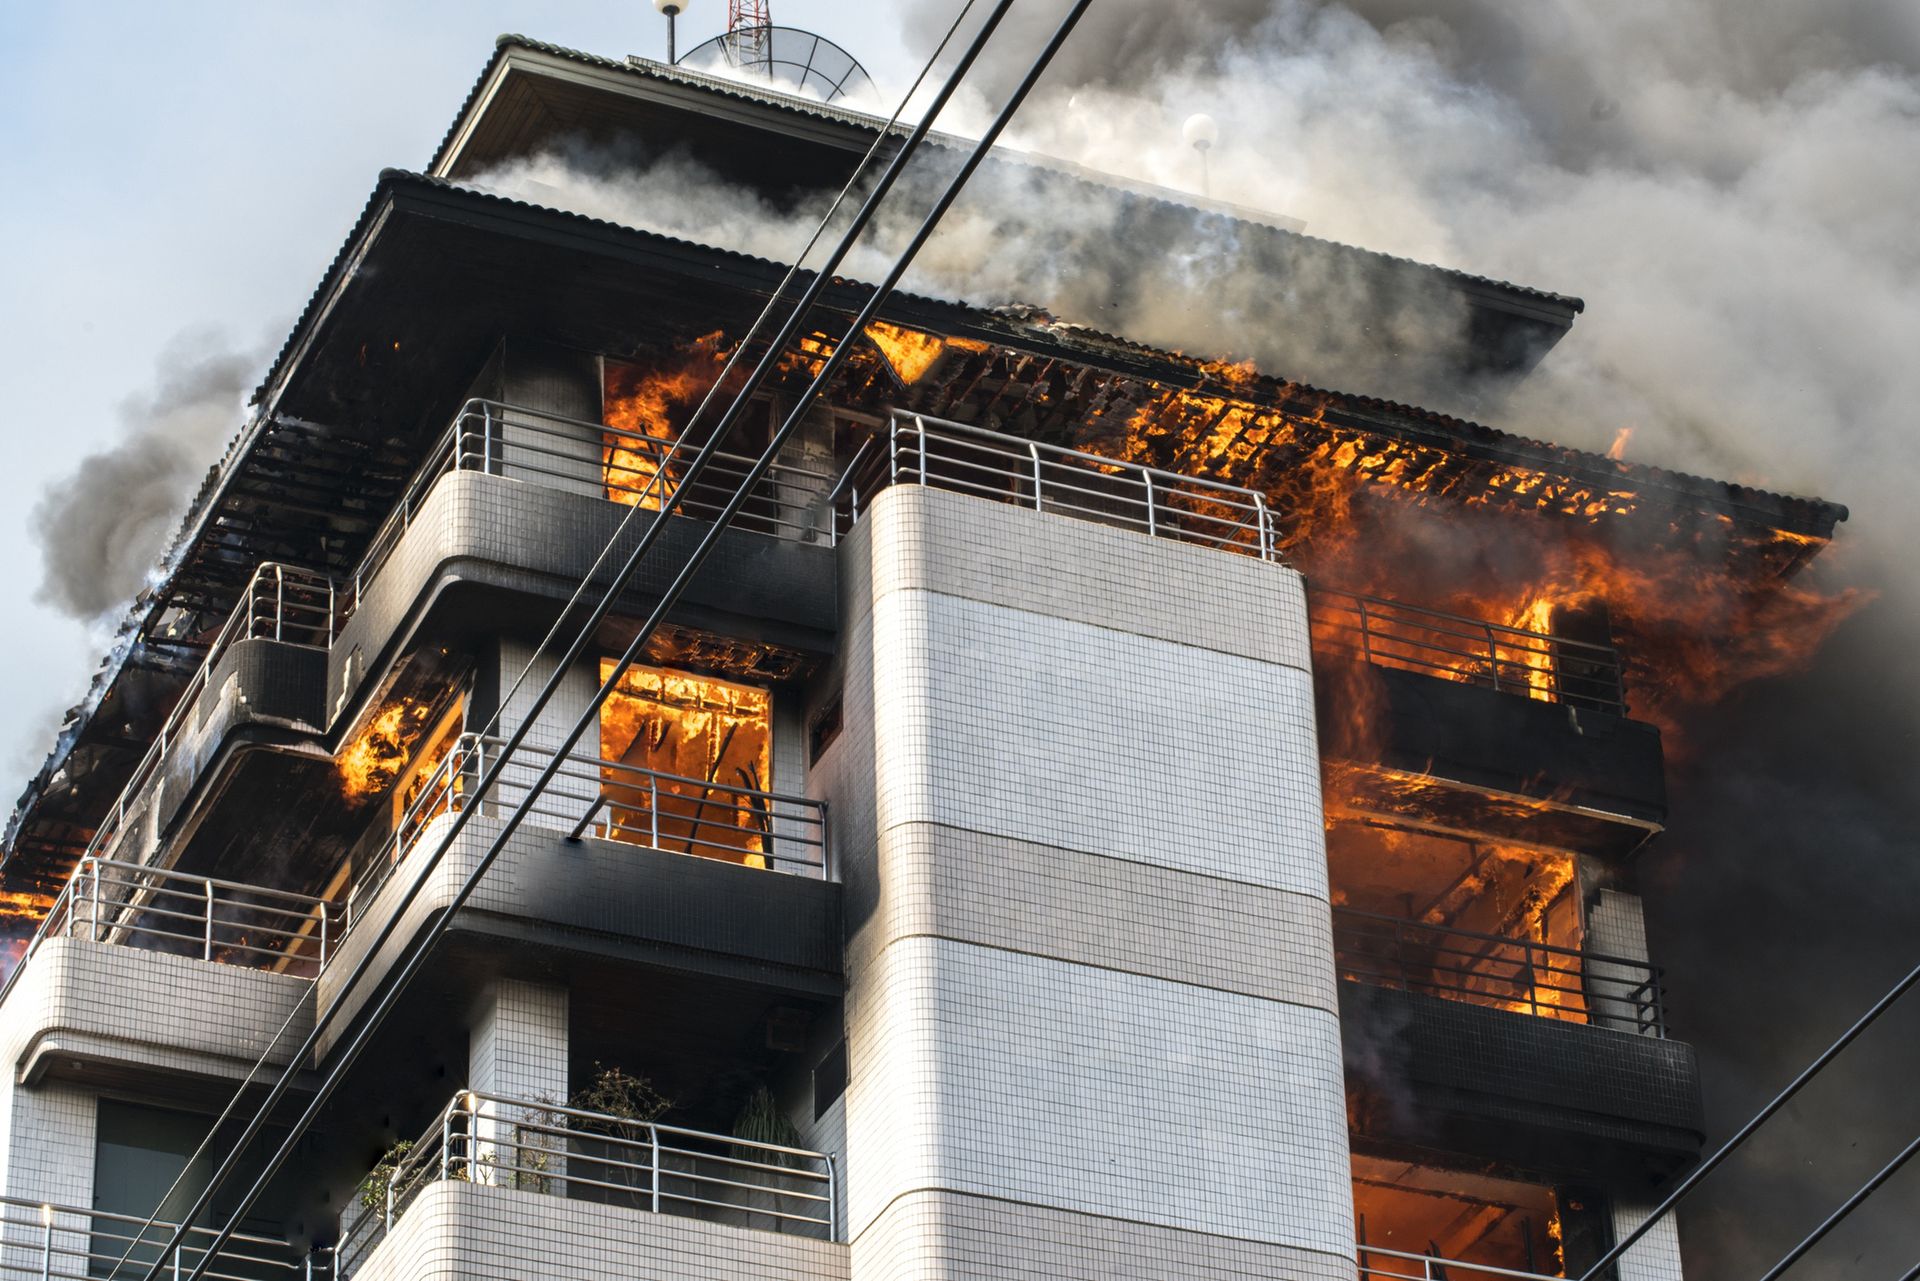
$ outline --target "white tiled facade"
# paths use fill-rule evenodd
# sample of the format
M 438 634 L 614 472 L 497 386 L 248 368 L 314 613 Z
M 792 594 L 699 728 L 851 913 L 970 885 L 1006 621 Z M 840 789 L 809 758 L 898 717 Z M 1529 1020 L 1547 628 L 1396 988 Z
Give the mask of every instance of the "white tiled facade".
M 1331 1001 L 1331 935 L 1304 603 L 1297 577 L 1282 567 L 940 492 L 901 487 L 880 496 L 842 552 L 845 731 L 818 783 L 834 807 L 849 901 L 847 1195 L 853 1277 L 1277 1275 L 1352 1276 L 1352 1222 L 1338 1018 Z M 1241 908 L 1196 929 L 1194 903 L 1231 900 Z M 1067 1249 L 1073 1240 L 1131 1243 L 1127 1251 Z M 1052 867 L 1029 892 L 1025 868 Z

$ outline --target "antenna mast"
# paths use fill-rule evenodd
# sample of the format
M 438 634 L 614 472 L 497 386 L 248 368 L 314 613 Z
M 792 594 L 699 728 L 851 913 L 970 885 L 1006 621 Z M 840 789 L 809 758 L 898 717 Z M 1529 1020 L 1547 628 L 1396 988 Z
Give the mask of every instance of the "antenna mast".
M 744 68 L 761 69 L 771 78 L 771 24 L 769 0 L 729 0 L 729 36 L 734 49 L 736 64 Z

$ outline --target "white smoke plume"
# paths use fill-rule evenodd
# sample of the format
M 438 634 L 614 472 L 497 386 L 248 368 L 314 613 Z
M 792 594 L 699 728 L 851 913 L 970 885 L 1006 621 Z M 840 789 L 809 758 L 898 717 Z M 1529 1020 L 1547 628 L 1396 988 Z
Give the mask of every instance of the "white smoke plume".
M 259 354 L 235 350 L 218 334 L 197 331 L 179 335 L 163 353 L 153 391 L 132 396 L 121 405 L 122 437 L 115 445 L 81 459 L 67 476 L 52 483 L 33 508 L 31 526 L 42 551 L 43 575 L 39 598 L 75 618 L 99 623 L 130 602 L 153 574 L 207 469 L 243 418 L 243 398 L 260 364 Z

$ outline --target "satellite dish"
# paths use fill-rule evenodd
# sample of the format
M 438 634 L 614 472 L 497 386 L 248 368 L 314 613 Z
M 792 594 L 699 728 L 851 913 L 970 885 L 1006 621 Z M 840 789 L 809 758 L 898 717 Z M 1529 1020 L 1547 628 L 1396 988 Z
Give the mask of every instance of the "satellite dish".
M 801 29 L 779 26 L 742 27 L 711 39 L 691 49 L 679 62 L 680 66 L 736 79 L 760 79 L 777 89 L 829 103 L 844 98 L 875 98 L 874 81 L 856 59 L 833 41 Z

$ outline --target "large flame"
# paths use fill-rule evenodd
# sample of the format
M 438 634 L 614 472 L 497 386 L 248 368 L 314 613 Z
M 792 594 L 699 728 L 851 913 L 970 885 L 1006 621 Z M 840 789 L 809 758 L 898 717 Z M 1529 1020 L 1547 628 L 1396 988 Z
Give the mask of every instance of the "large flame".
M 358 800 L 380 795 L 390 788 L 406 766 L 423 735 L 431 728 L 434 704 L 402 696 L 386 702 L 339 752 L 334 763 L 344 792 L 351 799 Z
M 666 465 L 666 456 L 686 425 L 686 421 L 718 376 L 726 355 L 718 331 L 687 344 L 649 365 L 610 361 L 605 364 L 602 423 L 610 430 L 603 437 L 603 479 L 607 499 L 656 511 L 662 506 L 664 484 L 674 481 L 684 466 L 684 458 Z M 667 473 L 663 483 L 654 483 L 664 464 Z
M 1326 421 L 1327 399 L 1303 414 L 1244 400 L 1254 374 L 1250 365 L 1202 365 L 1206 390 L 1161 389 L 1127 415 L 1117 435 L 1111 423 L 1097 425 L 1087 446 L 1141 463 L 1245 484 L 1266 491 L 1274 506 L 1283 554 L 1318 584 L 1386 597 L 1504 626 L 1547 633 L 1558 611 L 1603 608 L 1620 643 L 1633 714 L 1675 731 L 1684 709 L 1714 703 L 1745 683 L 1798 669 L 1864 597 L 1859 591 L 1825 592 L 1789 574 L 1824 542 L 1788 530 L 1735 527 L 1731 519 L 1668 520 L 1632 486 L 1630 468 L 1618 463 L 1618 484 L 1599 484 L 1517 466 L 1478 473 L 1441 445 L 1401 443 Z M 1545 697 L 1550 659 L 1541 656 L 1527 682 Z M 1471 660 L 1462 658 L 1460 676 L 1469 679 Z

